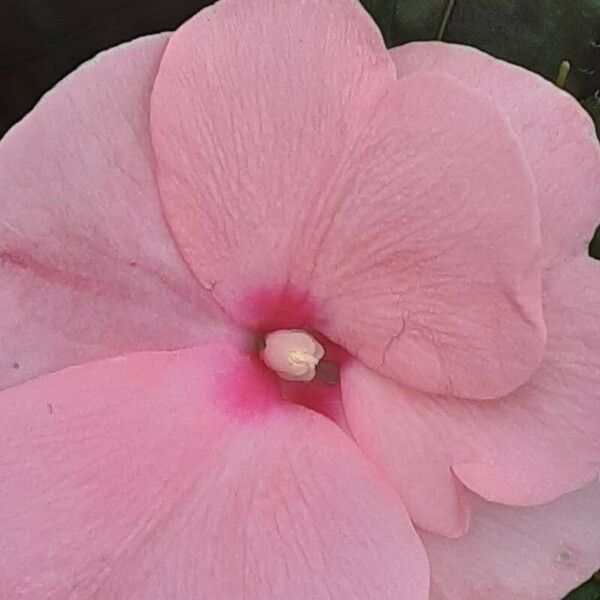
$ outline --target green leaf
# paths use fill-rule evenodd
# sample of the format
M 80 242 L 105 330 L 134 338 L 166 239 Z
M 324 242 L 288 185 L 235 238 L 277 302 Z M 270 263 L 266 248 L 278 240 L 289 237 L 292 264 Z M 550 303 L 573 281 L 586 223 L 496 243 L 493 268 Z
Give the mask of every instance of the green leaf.
M 600 600 L 600 580 L 595 577 L 593 578 L 569 594 L 564 600 Z
M 388 0 L 361 0 L 363 5 L 377 23 L 385 39 L 388 46 L 391 47 L 390 41 L 396 38 L 394 29 L 396 25 L 395 12 L 395 2 Z
M 586 99 L 582 103 L 583 107 L 588 111 L 595 123 L 599 139 L 600 137 L 600 90 L 593 95 Z
M 363 0 L 363 4 L 372 15 L 379 25 L 386 40 L 387 46 L 392 47 L 412 40 L 428 40 L 435 39 L 444 14 L 447 0 Z
M 589 96 L 600 88 L 600 0 L 487 0 L 483 2 L 468 0 L 373 0 L 362 1 L 378 23 L 389 47 L 415 40 L 436 39 L 447 7 L 451 2 L 452 10 L 443 34 L 443 40 L 474 46 L 499 58 L 521 65 L 555 81 L 561 61 L 568 60 L 572 66 L 565 87 L 579 98 Z

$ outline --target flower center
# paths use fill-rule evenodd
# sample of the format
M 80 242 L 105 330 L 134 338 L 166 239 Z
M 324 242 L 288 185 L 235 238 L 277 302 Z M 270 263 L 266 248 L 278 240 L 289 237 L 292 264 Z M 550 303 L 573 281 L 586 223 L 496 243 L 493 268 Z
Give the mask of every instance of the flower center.
M 310 334 L 302 330 L 277 330 L 266 335 L 264 339 L 264 346 L 260 353 L 262 359 L 267 366 L 274 371 L 283 379 L 291 381 L 301 381 L 308 382 L 314 379 L 318 363 L 323 357 L 325 353 L 323 346 Z

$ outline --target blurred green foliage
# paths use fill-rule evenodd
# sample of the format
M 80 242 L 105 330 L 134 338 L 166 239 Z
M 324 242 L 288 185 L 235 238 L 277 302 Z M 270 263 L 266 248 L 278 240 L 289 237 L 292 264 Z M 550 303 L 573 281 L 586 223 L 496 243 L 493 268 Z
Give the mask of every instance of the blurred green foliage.
M 566 597 L 565 600 L 600 600 L 600 580 L 594 577 Z

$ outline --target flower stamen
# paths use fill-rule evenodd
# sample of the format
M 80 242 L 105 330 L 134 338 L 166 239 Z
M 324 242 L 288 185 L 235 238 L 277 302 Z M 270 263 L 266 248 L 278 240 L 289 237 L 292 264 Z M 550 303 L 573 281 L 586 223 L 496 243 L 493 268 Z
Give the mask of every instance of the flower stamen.
M 261 357 L 267 366 L 277 373 L 281 378 L 291 381 L 312 381 L 315 377 L 317 365 L 325 353 L 324 349 L 313 336 L 303 330 L 277 330 L 266 335 L 264 339 L 264 346 L 260 351 Z

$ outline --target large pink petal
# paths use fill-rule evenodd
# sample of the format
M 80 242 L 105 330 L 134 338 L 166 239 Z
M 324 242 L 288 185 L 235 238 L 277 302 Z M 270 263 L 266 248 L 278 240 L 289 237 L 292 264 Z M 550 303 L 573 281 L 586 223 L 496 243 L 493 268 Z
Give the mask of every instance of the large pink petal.
M 392 49 L 391 53 L 401 77 L 417 72 L 429 72 L 456 76 L 466 85 L 486 94 L 507 112 L 513 126 L 521 139 L 525 153 L 538 184 L 539 198 L 543 227 L 543 258 L 545 266 L 577 254 L 587 254 L 587 247 L 600 218 L 600 151 L 594 126 L 589 116 L 572 97 L 538 75 L 519 67 L 494 58 L 473 48 L 437 42 L 416 42 Z
M 549 504 L 526 508 L 508 507 L 490 503 L 472 495 L 472 517 L 469 532 L 459 540 L 451 540 L 431 533 L 421 532 L 431 564 L 432 587 L 431 600 L 560 600 L 568 592 L 590 576 L 600 565 L 600 484 L 596 482 L 585 488 L 562 497 Z
M 425 600 L 428 596 L 428 567 L 425 553 L 399 498 L 343 432 L 327 418 L 279 399 L 276 379 L 251 357 L 241 355 L 228 345 L 212 345 L 170 353 L 140 353 L 72 368 L 11 388 L 1 393 L 0 456 L 0 587 L 4 600 L 58 600 L 74 594 L 84 598 L 173 600 L 208 599 L 387 599 Z
M 539 363 L 544 339 L 539 286 L 539 218 L 531 179 L 512 129 L 491 103 L 449 79 L 416 75 L 399 82 L 379 34 L 365 12 L 352 0 L 226 0 L 200 13 L 170 38 L 152 96 L 152 129 L 162 201 L 179 247 L 200 280 L 239 323 L 260 328 L 270 328 L 274 311 L 284 312 L 276 327 L 310 326 L 323 332 L 374 369 L 421 389 L 470 397 L 493 397 L 506 393 L 525 381 Z M 293 298 L 297 311 L 277 307 Z
M 167 349 L 191 344 L 206 336 L 217 313 L 179 255 L 162 216 L 152 168 L 148 126 L 149 93 L 168 37 L 154 36 L 121 46 L 94 59 L 69 77 L 43 99 L 33 112 L 7 134 L 0 146 L 0 388 L 64 366 L 135 349 Z
M 450 535 L 458 534 L 467 526 L 461 487 L 452 471 L 469 487 L 488 499 L 508 504 L 531 505 L 551 500 L 592 480 L 600 471 L 600 340 L 600 263 L 583 256 L 548 273 L 545 301 L 549 335 L 546 354 L 539 370 L 527 384 L 503 399 L 483 404 L 422 394 L 400 386 L 355 363 L 347 365 L 342 374 L 343 399 L 348 422 L 359 444 L 396 482 L 412 516 L 422 528 Z

